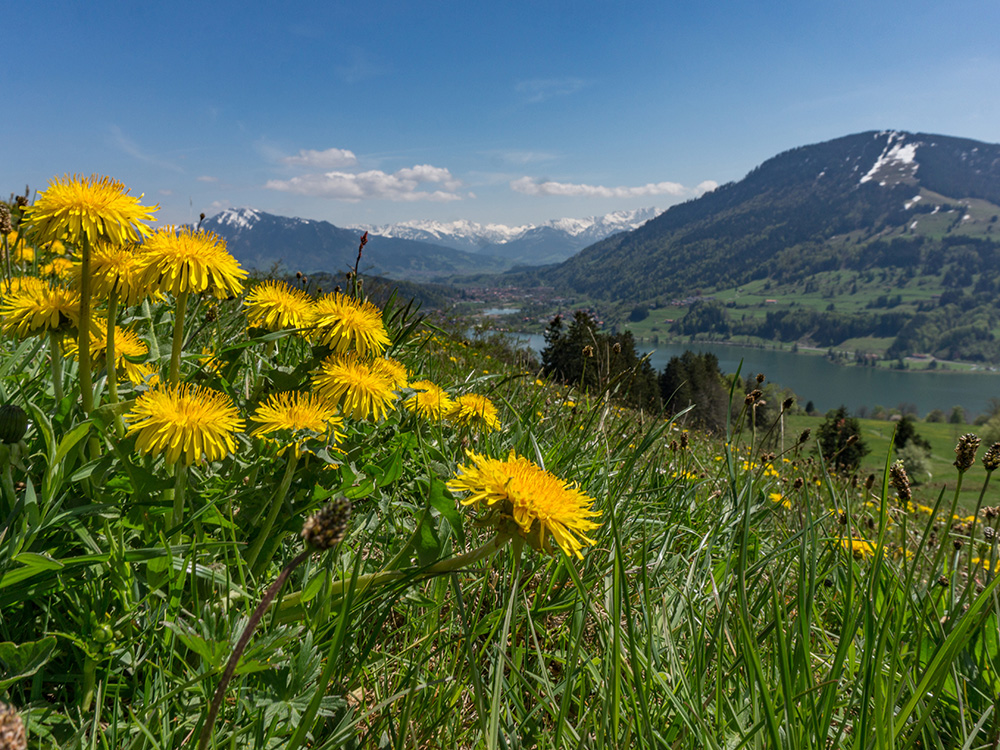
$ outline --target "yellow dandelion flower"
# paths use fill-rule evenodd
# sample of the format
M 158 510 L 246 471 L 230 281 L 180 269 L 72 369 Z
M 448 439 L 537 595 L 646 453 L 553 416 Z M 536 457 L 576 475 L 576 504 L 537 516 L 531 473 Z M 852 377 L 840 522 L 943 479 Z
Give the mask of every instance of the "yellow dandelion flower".
M 292 287 L 286 283 L 274 280 L 268 280 L 257 285 L 245 295 L 244 303 L 249 324 L 253 327 L 263 328 L 272 331 L 303 328 L 309 326 L 313 312 L 313 302 L 303 290 Z
M 74 328 L 78 325 L 80 313 L 80 296 L 76 292 L 60 288 L 50 288 L 45 284 L 39 285 L 25 285 L 21 290 L 5 296 L 0 304 L 0 325 L 5 335 L 23 338 L 32 335 Z
M 222 362 L 209 348 L 203 347 L 198 358 L 199 361 L 204 369 L 213 373 L 221 373 Z
M 493 459 L 469 452 L 470 464 L 458 467 L 458 475 L 446 484 L 453 492 L 469 492 L 468 496 L 461 501 L 463 505 L 482 504 L 493 506 L 504 517 L 513 519 L 522 535 L 531 543 L 541 549 L 549 549 L 546 536 L 551 535 L 565 554 L 582 558 L 581 550 L 584 544 L 595 544 L 586 534 L 600 526 L 590 519 L 601 516 L 601 512 L 592 510 L 593 500 L 577 488 L 517 454 L 512 450 L 506 460 Z
M 427 380 L 420 380 L 409 385 L 416 393 L 404 401 L 404 406 L 412 412 L 426 419 L 438 421 L 442 420 L 451 409 L 453 405 L 453 401 L 445 390 L 431 381 Z
M 9 280 L 10 285 L 9 292 L 7 282 L 0 283 L 0 297 L 6 297 L 25 292 L 45 293 L 49 288 L 49 284 L 42 279 L 32 276 L 16 276 Z
M 768 499 L 772 502 L 780 505 L 787 509 L 791 509 L 792 507 L 791 501 L 783 496 L 781 493 L 773 492 L 768 494 Z
M 855 559 L 861 559 L 873 556 L 877 546 L 871 542 L 865 540 L 853 539 L 852 540 L 844 539 L 841 544 L 845 552 L 849 552 Z
M 65 175 L 62 179 L 54 178 L 32 206 L 25 213 L 23 221 L 30 225 L 33 236 L 41 243 L 56 240 L 77 244 L 85 238 L 92 244 L 103 238 L 117 245 L 138 241 L 152 231 L 144 222 L 155 220 L 152 215 L 159 207 L 139 205 L 142 196 L 131 196 L 123 184 L 110 178 L 93 175 L 89 177 Z
M 112 292 L 116 292 L 121 303 L 126 306 L 134 306 L 151 293 L 150 286 L 141 283 L 139 275 L 140 252 L 135 245 L 113 245 L 101 242 L 92 248 L 90 263 L 91 283 L 92 294 L 97 297 L 108 298 Z M 80 286 L 81 261 L 77 259 L 73 267 L 74 286 Z
M 143 384 L 150 388 L 156 387 L 160 382 L 160 376 L 158 367 L 151 363 L 131 363 L 126 360 L 126 365 L 125 369 L 127 378 L 135 385 Z
M 476 394 L 465 394 L 455 398 L 453 407 L 446 415 L 447 419 L 462 427 L 480 428 L 489 431 L 499 430 L 501 426 L 496 409 L 490 400 L 483 396 Z
M 324 361 L 311 381 L 319 394 L 340 407 L 343 413 L 359 420 L 373 419 L 377 421 L 385 417 L 395 397 L 393 385 L 385 374 L 376 370 L 371 363 L 365 362 L 354 351 L 346 355 L 332 355 Z
M 131 329 L 115 326 L 114 335 L 115 365 L 119 378 L 137 384 L 142 383 L 149 374 L 148 369 L 137 360 L 145 359 L 149 352 L 148 345 Z M 96 316 L 91 322 L 90 347 L 92 364 L 96 367 L 102 365 L 106 352 L 106 342 L 107 320 Z M 74 359 L 78 358 L 78 342 L 75 340 L 66 342 L 65 352 Z
M 282 432 L 282 437 L 279 441 L 285 448 L 292 447 L 297 454 L 306 440 L 316 438 L 328 441 L 335 445 L 345 438 L 339 430 L 343 423 L 336 407 L 317 394 L 298 392 L 284 392 L 271 395 L 260 405 L 251 419 L 260 425 L 250 433 L 256 436 L 268 436 Z
M 233 436 L 245 427 L 228 395 L 217 391 L 189 384 L 152 389 L 138 396 L 131 411 L 124 416 L 130 426 L 127 435 L 137 434 L 136 447 L 141 454 L 164 455 L 166 463 L 173 464 L 183 460 L 186 466 L 203 460 L 218 461 L 236 450 L 236 443 Z
M 20 264 L 29 263 L 33 263 L 35 256 L 34 248 L 21 242 L 12 256 L 12 262 Z
M 39 272 L 44 276 L 53 276 L 62 280 L 68 280 L 72 278 L 73 274 L 74 264 L 70 259 L 62 257 L 56 257 L 50 262 L 40 267 Z
M 363 357 L 378 356 L 385 352 L 391 343 L 383 323 L 381 310 L 369 301 L 359 301 L 352 297 L 338 293 L 324 295 L 315 302 L 313 324 L 314 328 L 313 337 L 316 342 L 329 346 L 335 353 L 342 353 L 354 349 Z
M 371 364 L 374 372 L 381 374 L 388 379 L 394 389 L 398 390 L 407 387 L 409 374 L 406 368 L 403 364 L 392 358 L 385 357 L 373 360 Z
M 138 282 L 143 287 L 173 294 L 175 297 L 185 293 L 195 293 L 210 292 L 220 299 L 237 296 L 242 293 L 243 281 L 249 275 L 227 251 L 224 240 L 214 233 L 186 228 L 165 227 L 149 237 L 141 247 L 137 272 Z

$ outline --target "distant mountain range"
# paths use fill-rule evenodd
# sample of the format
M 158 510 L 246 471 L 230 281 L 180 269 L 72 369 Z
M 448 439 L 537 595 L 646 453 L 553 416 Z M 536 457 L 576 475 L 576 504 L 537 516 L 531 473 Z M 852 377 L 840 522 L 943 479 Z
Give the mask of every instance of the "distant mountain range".
M 551 220 L 544 223 L 510 227 L 502 224 L 483 224 L 466 220 L 447 222 L 419 220 L 382 225 L 353 225 L 378 236 L 401 238 L 436 244 L 478 254 L 495 256 L 523 265 L 540 265 L 562 261 L 591 244 L 616 233 L 635 229 L 656 216 L 660 211 L 656 207 L 613 212 L 602 216 L 579 219 L 567 218 Z
M 893 131 L 872 131 L 790 150 L 764 162 L 740 181 L 727 184 L 696 199 L 672 207 L 638 229 L 601 240 L 561 264 L 524 277 L 599 298 L 637 303 L 667 296 L 686 296 L 692 291 L 731 288 L 760 278 L 790 285 L 826 271 L 869 269 L 875 267 L 905 267 L 910 275 L 932 276 L 946 286 L 972 281 L 973 276 L 984 273 L 991 277 L 1000 272 L 1000 145 L 947 136 Z
M 369 241 L 363 253 L 361 268 L 367 272 L 394 278 L 428 279 L 463 274 L 498 272 L 516 265 L 528 266 L 562 261 L 586 246 L 611 234 L 636 228 L 657 214 L 653 208 L 617 212 L 600 217 L 554 220 L 543 224 L 514 227 L 465 221 L 442 223 L 427 221 L 374 226 L 338 227 L 328 222 L 277 216 L 250 208 L 227 209 L 203 222 L 202 228 L 215 232 L 226 240 L 229 251 L 245 266 L 266 270 L 279 263 L 291 271 L 335 273 L 354 266 L 361 233 L 369 231 Z

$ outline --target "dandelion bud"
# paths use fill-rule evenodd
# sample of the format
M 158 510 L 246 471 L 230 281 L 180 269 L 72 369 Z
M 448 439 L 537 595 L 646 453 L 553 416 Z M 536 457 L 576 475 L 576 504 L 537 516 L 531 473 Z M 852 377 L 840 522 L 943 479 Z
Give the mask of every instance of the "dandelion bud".
M 341 293 L 342 289 L 340 285 L 336 285 L 334 288 L 334 293 L 338 294 Z
M 988 448 L 982 459 L 983 465 L 987 472 L 991 472 L 1000 467 L 1000 443 L 995 443 Z
M 0 443 L 7 444 L 14 444 L 21 440 L 27 429 L 28 418 L 26 412 L 18 406 L 13 404 L 6 404 L 0 407 Z
M 296 275 L 296 279 L 301 281 L 303 275 L 301 271 L 297 271 L 295 275 Z
M 901 460 L 898 460 L 890 466 L 890 480 L 894 487 L 900 500 L 907 502 L 911 501 L 912 495 L 909 479 Z
M 329 503 L 320 510 L 308 518 L 303 526 L 301 534 L 307 545 L 319 551 L 330 549 L 343 539 L 351 511 L 351 502 L 345 498 L 337 498 Z
M 12 706 L 0 701 L 0 750 L 26 750 L 27 746 L 25 727 L 23 721 L 17 711 Z
M 347 271 L 349 272 L 346 272 L 345 277 L 348 282 L 352 280 L 355 274 L 351 271 Z
M 959 437 L 957 444 L 955 448 L 956 458 L 954 465 L 960 472 L 964 472 L 974 464 L 975 456 L 981 441 L 979 437 L 972 433 L 967 433 Z
M 203 211 L 201 214 L 200 212 L 200 221 L 204 221 L 205 217 L 206 219 L 206 215 Z

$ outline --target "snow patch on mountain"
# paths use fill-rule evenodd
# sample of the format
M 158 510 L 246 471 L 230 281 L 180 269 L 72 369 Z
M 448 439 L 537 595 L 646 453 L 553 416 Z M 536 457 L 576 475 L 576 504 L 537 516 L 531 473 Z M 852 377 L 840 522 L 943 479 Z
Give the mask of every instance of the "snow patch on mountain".
M 921 142 L 906 143 L 906 134 L 889 131 L 886 146 L 871 168 L 860 180 L 860 185 L 879 177 L 879 184 L 884 187 L 892 179 L 894 185 L 908 177 L 913 178 L 919 165 L 916 160 L 916 151 Z

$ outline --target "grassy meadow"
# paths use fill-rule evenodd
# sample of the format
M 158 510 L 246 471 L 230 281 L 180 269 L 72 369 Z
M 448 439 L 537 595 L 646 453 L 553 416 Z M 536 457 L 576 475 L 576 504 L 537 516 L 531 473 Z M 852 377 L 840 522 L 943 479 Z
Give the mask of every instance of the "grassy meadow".
M 933 445 L 934 479 L 950 486 L 925 496 L 890 464 L 875 427 L 864 422 L 875 481 L 829 474 L 790 415 L 780 453 L 748 426 L 746 393 L 724 436 L 709 436 L 616 403 L 614 382 L 590 396 L 541 378 L 499 337 L 465 340 L 465 325 L 426 318 L 399 297 L 367 301 L 364 280 L 348 272 L 340 289 L 319 295 L 305 278 L 249 279 L 214 236 L 191 230 L 148 230 L 142 207 L 117 182 L 54 180 L 32 208 L 11 206 L 0 305 L 0 702 L 0 736 L 33 748 L 705 748 L 987 748 L 1000 742 L 997 525 L 990 474 L 1000 459 L 982 445 L 972 468 L 954 468 L 954 435 L 919 429 Z

